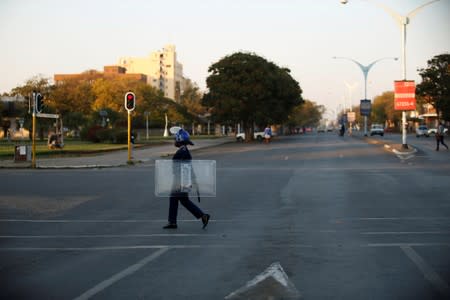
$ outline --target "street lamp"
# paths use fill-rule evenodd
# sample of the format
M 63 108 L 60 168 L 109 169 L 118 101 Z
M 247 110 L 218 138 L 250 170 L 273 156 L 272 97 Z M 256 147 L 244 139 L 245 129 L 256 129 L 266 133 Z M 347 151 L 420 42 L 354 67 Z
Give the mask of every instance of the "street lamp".
M 344 83 L 346 86 L 348 91 L 349 101 L 349 107 L 351 113 L 353 108 L 352 106 L 353 104 L 352 97 L 353 99 L 353 90 L 355 90 L 358 85 L 358 83 L 356 82 L 352 84 L 347 83 L 349 82 L 344 81 Z
M 409 23 L 411 18 L 413 18 L 420 10 L 426 6 L 438 1 L 440 0 L 433 0 L 421 5 L 410 12 L 405 16 L 398 13 L 383 4 L 373 1 L 365 0 L 371 2 L 379 7 L 392 16 L 397 23 L 400 27 L 401 31 L 401 38 L 402 60 L 402 74 L 403 80 L 406 80 L 406 27 Z M 402 148 L 408 148 L 406 141 L 406 111 L 402 111 Z M 341 0 L 340 3 L 345 4 L 349 1 Z
M 150 113 L 149 111 L 145 111 L 144 114 L 146 118 L 146 140 L 150 139 L 149 138 L 149 119 L 148 121 Z
M 166 112 L 165 115 L 165 128 L 163 136 L 166 137 L 170 136 L 169 135 L 168 130 L 168 117 Z
M 351 58 L 345 57 L 336 57 L 336 56 L 332 58 L 335 59 L 344 59 L 349 60 L 355 63 L 360 68 L 363 73 L 364 77 L 364 99 L 367 100 L 367 82 L 368 74 L 371 68 L 378 62 L 382 60 L 389 59 L 399 60 L 398 59 L 397 57 L 385 57 L 374 61 L 368 65 L 367 66 L 363 65 L 359 62 Z M 364 135 L 367 136 L 367 116 L 364 116 Z

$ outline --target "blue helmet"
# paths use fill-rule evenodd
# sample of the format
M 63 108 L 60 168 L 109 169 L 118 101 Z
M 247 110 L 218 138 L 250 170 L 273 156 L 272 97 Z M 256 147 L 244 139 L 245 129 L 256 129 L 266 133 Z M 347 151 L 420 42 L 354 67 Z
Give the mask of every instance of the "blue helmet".
M 181 143 L 185 145 L 189 144 L 190 145 L 195 145 L 190 141 L 190 137 L 187 131 L 186 132 L 183 128 L 177 127 L 172 127 L 169 131 L 175 135 L 175 141 L 179 143 Z

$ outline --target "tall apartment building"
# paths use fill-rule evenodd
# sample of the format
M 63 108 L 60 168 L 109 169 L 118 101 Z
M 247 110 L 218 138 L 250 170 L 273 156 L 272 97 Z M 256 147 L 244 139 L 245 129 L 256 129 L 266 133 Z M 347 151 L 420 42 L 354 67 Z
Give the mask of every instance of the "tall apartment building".
M 183 65 L 177 61 L 176 53 L 174 45 L 166 45 L 162 50 L 153 52 L 147 57 L 123 57 L 119 58 L 118 65 L 127 69 L 127 73 L 141 73 L 147 75 L 147 83 L 164 93 L 164 96 L 173 100 L 179 102 L 183 87 Z

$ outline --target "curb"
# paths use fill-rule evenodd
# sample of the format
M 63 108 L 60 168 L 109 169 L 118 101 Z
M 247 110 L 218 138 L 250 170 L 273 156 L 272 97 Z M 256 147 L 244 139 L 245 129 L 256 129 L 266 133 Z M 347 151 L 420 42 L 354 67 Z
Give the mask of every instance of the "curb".
M 126 166 L 126 164 L 108 165 L 100 165 L 94 164 L 96 165 L 71 165 L 51 166 L 46 166 L 44 165 L 40 166 L 36 166 L 36 169 L 90 169 L 99 168 L 97 169 L 104 168 L 109 168 Z
M 400 151 L 394 148 L 390 145 L 388 144 L 384 144 L 384 148 L 393 153 L 397 156 L 400 160 L 405 161 L 415 157 L 415 153 L 419 152 L 418 151 L 417 149 L 409 145 L 412 149 L 409 151 Z
M 35 169 L 97 169 L 110 168 L 127 167 L 131 167 L 140 164 L 144 164 L 154 159 L 171 157 L 174 153 L 174 151 L 168 152 L 160 152 L 160 154 L 153 158 L 144 158 L 133 160 L 129 163 L 125 161 L 118 163 L 117 160 L 113 163 L 109 164 L 75 164 L 71 165 L 70 162 L 62 162 L 62 165 L 41 164 L 38 162 Z M 8 162 L 4 164 L 0 163 L 0 169 L 32 169 L 31 162 Z M 198 148 L 190 149 L 190 151 L 195 151 L 209 148 L 224 144 L 230 143 L 234 142 L 234 138 L 229 140 L 223 140 L 217 143 Z M 98 155 L 101 156 L 101 154 Z

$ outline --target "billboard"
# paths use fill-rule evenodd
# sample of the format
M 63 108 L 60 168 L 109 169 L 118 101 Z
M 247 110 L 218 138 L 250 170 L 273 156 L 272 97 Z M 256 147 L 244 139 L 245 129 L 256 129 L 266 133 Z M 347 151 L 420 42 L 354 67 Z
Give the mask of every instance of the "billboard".
M 350 123 L 355 121 L 356 119 L 356 113 L 354 112 L 348 112 L 347 115 L 348 122 L 350 122 Z
M 397 110 L 407 111 L 408 110 L 416 110 L 415 86 L 415 82 L 410 80 L 404 80 L 400 81 L 394 81 L 394 109 Z
M 369 116 L 371 112 L 371 100 L 365 99 L 361 100 L 360 101 L 360 112 L 361 116 Z

